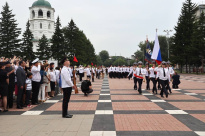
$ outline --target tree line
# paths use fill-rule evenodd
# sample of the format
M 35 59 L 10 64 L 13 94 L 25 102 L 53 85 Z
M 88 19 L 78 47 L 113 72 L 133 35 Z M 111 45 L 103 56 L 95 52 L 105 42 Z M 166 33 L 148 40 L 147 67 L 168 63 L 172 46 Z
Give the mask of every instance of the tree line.
M 71 19 L 67 26 L 63 27 L 61 25 L 60 18 L 58 17 L 55 23 L 55 31 L 51 39 L 49 39 L 44 35 L 37 41 L 39 42 L 37 52 L 33 52 L 33 45 L 34 39 L 33 35 L 30 29 L 30 24 L 28 20 L 26 24 L 26 29 L 22 36 L 24 38 L 20 39 L 21 30 L 22 29 L 18 28 L 17 20 L 15 20 L 15 17 L 7 2 L 3 7 L 1 12 L 0 23 L 0 56 L 10 58 L 13 56 L 19 56 L 24 59 L 29 60 L 34 60 L 37 56 L 40 60 L 44 60 L 53 59 L 58 60 L 59 63 L 66 55 L 71 61 L 75 55 L 78 60 L 77 65 L 82 64 L 87 64 L 96 63 L 96 56 L 94 47 L 91 42 L 86 36 L 84 32 L 78 28 L 74 21 Z

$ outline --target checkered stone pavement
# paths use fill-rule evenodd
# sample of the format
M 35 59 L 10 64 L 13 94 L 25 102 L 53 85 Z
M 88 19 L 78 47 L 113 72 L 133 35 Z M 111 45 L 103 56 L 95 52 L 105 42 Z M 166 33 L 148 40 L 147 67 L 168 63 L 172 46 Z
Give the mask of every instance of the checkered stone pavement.
M 172 89 L 172 94 L 170 94 L 168 98 L 161 98 L 158 89 L 158 94 L 152 94 L 152 90 L 144 90 L 146 82 L 143 82 L 143 90 L 141 95 L 135 90 L 133 90 L 133 81 L 126 79 L 109 79 L 106 75 L 104 79 L 97 79 L 92 83 L 94 92 L 86 97 L 85 97 L 81 91 L 77 94 L 72 93 L 71 99 L 68 108 L 69 113 L 74 115 L 73 120 L 74 127 L 71 122 L 64 122 L 65 125 L 70 125 L 73 127 L 65 128 L 61 128 L 56 125 L 55 132 L 45 132 L 39 128 L 35 128 L 36 135 L 39 130 L 41 135 L 58 135 L 103 136 L 165 136 L 163 135 L 172 136 L 205 136 L 205 88 L 204 90 L 205 83 L 201 82 L 196 82 L 199 80 L 204 80 L 205 78 L 197 77 L 196 75 L 197 81 L 192 80 L 184 80 L 191 76 L 183 76 L 182 82 L 180 85 L 180 89 Z M 62 99 L 63 95 L 59 95 L 37 106 L 33 106 L 32 108 L 26 108 L 19 110 L 14 108 L 6 113 L 0 113 L 0 115 L 7 116 L 15 115 L 26 118 L 33 118 L 58 117 L 56 121 L 60 125 L 59 118 L 61 118 Z M 4 129 L 0 129 L 0 135 L 5 133 L 6 128 Z M 28 131 L 23 134 L 19 132 L 19 135 L 26 135 L 30 131 Z M 80 82 L 76 84 L 79 88 L 81 83 Z M 152 89 L 152 83 L 150 83 L 151 87 Z M 7 135 L 13 134 L 12 132 Z M 88 121 L 82 121 L 88 119 Z M 11 122 L 6 124 L 12 124 Z M 46 119 L 41 120 L 45 121 Z

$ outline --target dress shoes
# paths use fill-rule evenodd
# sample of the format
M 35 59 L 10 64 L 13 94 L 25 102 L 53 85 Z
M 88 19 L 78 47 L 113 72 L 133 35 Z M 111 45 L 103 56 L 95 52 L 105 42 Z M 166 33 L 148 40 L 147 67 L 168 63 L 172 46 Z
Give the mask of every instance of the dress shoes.
M 73 116 L 74 115 L 69 115 L 69 114 L 65 116 L 62 117 L 65 118 L 72 118 Z

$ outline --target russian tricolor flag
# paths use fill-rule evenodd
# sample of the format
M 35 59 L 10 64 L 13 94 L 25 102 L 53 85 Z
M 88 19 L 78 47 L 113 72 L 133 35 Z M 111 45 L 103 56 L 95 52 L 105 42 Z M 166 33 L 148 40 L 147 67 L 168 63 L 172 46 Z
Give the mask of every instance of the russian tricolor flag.
M 153 52 L 151 58 L 155 60 L 158 64 L 159 65 L 160 65 L 162 61 L 160 47 L 157 33 L 156 32 L 155 44 L 154 45 Z

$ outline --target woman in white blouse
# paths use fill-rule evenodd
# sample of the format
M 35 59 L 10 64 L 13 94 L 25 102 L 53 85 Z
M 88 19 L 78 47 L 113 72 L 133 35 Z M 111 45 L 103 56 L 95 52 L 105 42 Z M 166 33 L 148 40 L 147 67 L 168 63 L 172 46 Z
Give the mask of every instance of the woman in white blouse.
M 56 75 L 54 70 L 51 66 L 50 71 L 50 81 L 51 93 L 51 97 L 54 97 L 55 90 L 56 80 Z

